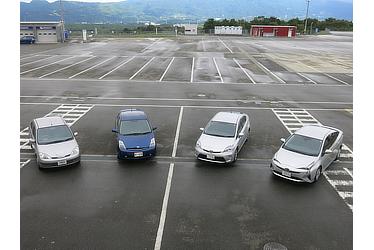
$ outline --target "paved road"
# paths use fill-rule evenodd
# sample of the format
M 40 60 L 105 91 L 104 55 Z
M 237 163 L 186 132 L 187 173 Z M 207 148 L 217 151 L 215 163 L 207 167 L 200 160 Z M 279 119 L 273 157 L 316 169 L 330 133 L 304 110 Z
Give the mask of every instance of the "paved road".
M 87 111 L 71 122 L 72 129 L 79 132 L 77 139 L 81 149 L 82 161 L 78 166 L 52 170 L 38 171 L 32 151 L 25 146 L 21 151 L 21 249 L 155 249 L 159 246 L 163 249 L 262 249 L 267 242 L 278 242 L 290 249 L 352 249 L 352 182 L 353 178 L 352 87 L 345 65 L 333 64 L 337 70 L 319 73 L 321 78 L 336 81 L 332 83 L 296 81 L 296 66 L 289 67 L 279 59 L 287 53 L 291 54 L 292 45 L 298 45 L 292 52 L 296 53 L 310 49 L 315 61 L 321 60 L 332 67 L 321 54 L 326 51 L 341 63 L 348 62 L 351 43 L 347 38 L 335 42 L 336 46 L 317 46 L 334 44 L 330 37 L 326 40 L 249 40 L 238 38 L 201 38 L 174 39 L 141 39 L 117 40 L 81 45 L 70 45 L 47 51 L 31 46 L 21 48 L 21 64 L 27 63 L 25 70 L 41 67 L 26 76 L 21 75 L 21 104 L 20 129 L 25 135 L 30 120 L 65 108 L 86 107 Z M 329 168 L 324 177 L 316 184 L 298 184 L 275 178 L 268 169 L 270 159 L 280 145 L 279 139 L 290 135 L 286 124 L 276 116 L 279 109 L 302 110 L 318 122 L 343 129 L 347 152 Z M 240 153 L 238 162 L 230 167 L 199 162 L 193 158 L 193 149 L 200 130 L 214 114 L 222 110 L 238 110 L 250 115 L 252 126 L 250 138 Z M 115 156 L 115 140 L 111 131 L 115 116 L 120 110 L 129 107 L 137 107 L 146 111 L 155 126 L 158 151 L 156 158 L 146 161 L 118 162 Z M 122 61 L 115 57 L 99 65 L 98 70 L 86 70 L 87 77 L 69 77 L 102 62 L 103 58 L 81 68 L 76 61 L 66 61 L 67 68 L 39 79 L 42 73 L 48 74 L 58 69 L 41 66 L 53 62 L 53 55 L 61 56 L 74 54 L 111 58 L 117 55 L 154 58 L 146 67 L 140 62 L 115 72 L 118 79 L 97 78 L 103 73 L 112 71 Z M 262 84 L 237 83 L 240 78 L 250 80 L 248 76 L 270 80 Z M 241 66 L 253 70 L 243 71 L 231 58 L 251 58 L 251 65 L 238 61 Z M 193 71 L 189 60 L 177 60 L 177 56 L 195 57 Z M 253 60 L 252 55 L 264 54 L 268 60 Z M 162 75 L 173 77 L 173 81 L 159 81 Z M 234 69 L 233 78 L 228 78 L 227 68 Z M 300 73 L 315 76 L 311 69 Z M 31 56 L 45 60 L 33 63 Z M 261 68 L 258 62 L 262 62 L 269 72 Z M 194 80 L 206 77 L 202 84 Z M 278 52 L 272 47 L 280 43 Z M 136 76 L 130 80 L 130 70 Z M 339 82 L 330 75 L 349 84 Z M 181 73 L 175 74 L 180 67 Z

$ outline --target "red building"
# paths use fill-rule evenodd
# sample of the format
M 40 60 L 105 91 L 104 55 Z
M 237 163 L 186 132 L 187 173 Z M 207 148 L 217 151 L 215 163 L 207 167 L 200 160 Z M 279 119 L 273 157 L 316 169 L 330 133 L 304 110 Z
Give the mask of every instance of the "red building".
M 260 37 L 295 37 L 296 35 L 296 26 L 286 26 L 266 25 L 251 25 L 250 34 L 251 36 Z

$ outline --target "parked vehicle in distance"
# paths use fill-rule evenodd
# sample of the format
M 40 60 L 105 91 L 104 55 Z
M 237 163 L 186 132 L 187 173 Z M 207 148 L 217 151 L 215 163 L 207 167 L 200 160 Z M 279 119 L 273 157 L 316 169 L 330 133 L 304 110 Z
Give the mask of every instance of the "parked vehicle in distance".
M 127 109 L 119 112 L 115 120 L 115 125 L 111 132 L 116 133 L 117 149 L 117 159 L 138 159 L 151 157 L 156 154 L 156 143 L 155 136 L 153 131 L 157 129 L 156 127 L 152 127 L 150 122 L 145 112 L 141 110 L 135 109 Z
M 286 140 L 282 138 L 281 140 L 283 143 L 279 150 L 275 154 L 270 165 L 270 168 L 274 175 L 290 180 L 298 182 L 307 182 L 311 183 L 317 181 L 323 172 L 333 161 L 338 159 L 341 151 L 343 138 L 343 132 L 338 129 L 321 125 L 307 125 L 297 130 Z
M 36 39 L 35 38 L 34 36 L 24 36 L 20 38 L 20 43 L 23 44 L 34 44 Z
M 250 121 L 248 115 L 240 112 L 219 112 L 209 121 L 205 128 L 199 128 L 203 132 L 197 141 L 195 148 L 195 156 L 200 160 L 219 163 L 228 163 L 236 161 L 240 150 L 248 138 L 250 130 Z
M 39 168 L 49 168 L 60 167 L 73 164 L 80 162 L 80 156 L 79 147 L 75 137 L 79 133 L 75 132 L 74 135 L 71 130 L 62 117 L 57 116 L 53 117 L 46 117 L 34 119 L 30 124 L 29 129 L 30 143 L 35 152 Z

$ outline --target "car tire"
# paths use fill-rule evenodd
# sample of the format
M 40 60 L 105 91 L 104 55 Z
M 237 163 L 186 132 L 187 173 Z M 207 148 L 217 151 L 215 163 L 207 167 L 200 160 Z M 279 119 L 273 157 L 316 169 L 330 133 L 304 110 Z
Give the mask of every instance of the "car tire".
M 312 182 L 316 183 L 319 179 L 322 173 L 322 167 L 321 166 L 317 169 L 314 179 L 314 181 Z

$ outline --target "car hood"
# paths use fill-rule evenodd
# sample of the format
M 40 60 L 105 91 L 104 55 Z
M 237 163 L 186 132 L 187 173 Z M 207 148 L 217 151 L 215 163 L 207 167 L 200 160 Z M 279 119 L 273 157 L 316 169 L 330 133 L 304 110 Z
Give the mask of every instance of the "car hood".
M 154 134 L 152 133 L 147 133 L 149 134 L 135 135 L 126 136 L 124 135 L 119 135 L 119 140 L 123 141 L 123 144 L 124 142 L 126 148 L 148 148 L 150 144 L 152 138 L 154 138 Z
M 305 155 L 290 151 L 283 148 L 280 148 L 278 152 L 276 153 L 274 158 L 278 160 L 282 166 L 283 167 L 285 167 L 293 169 L 303 168 L 307 167 L 317 160 L 318 157 Z
M 221 152 L 229 146 L 234 144 L 235 142 L 235 138 L 233 137 L 231 138 L 214 136 L 203 134 L 202 134 L 199 139 L 201 146 L 201 148 L 208 151 Z
M 50 156 L 51 157 L 64 157 L 71 154 L 74 148 L 78 146 L 78 145 L 75 139 L 67 141 L 58 143 L 43 145 L 38 145 L 38 149 L 39 153 L 44 153 Z

